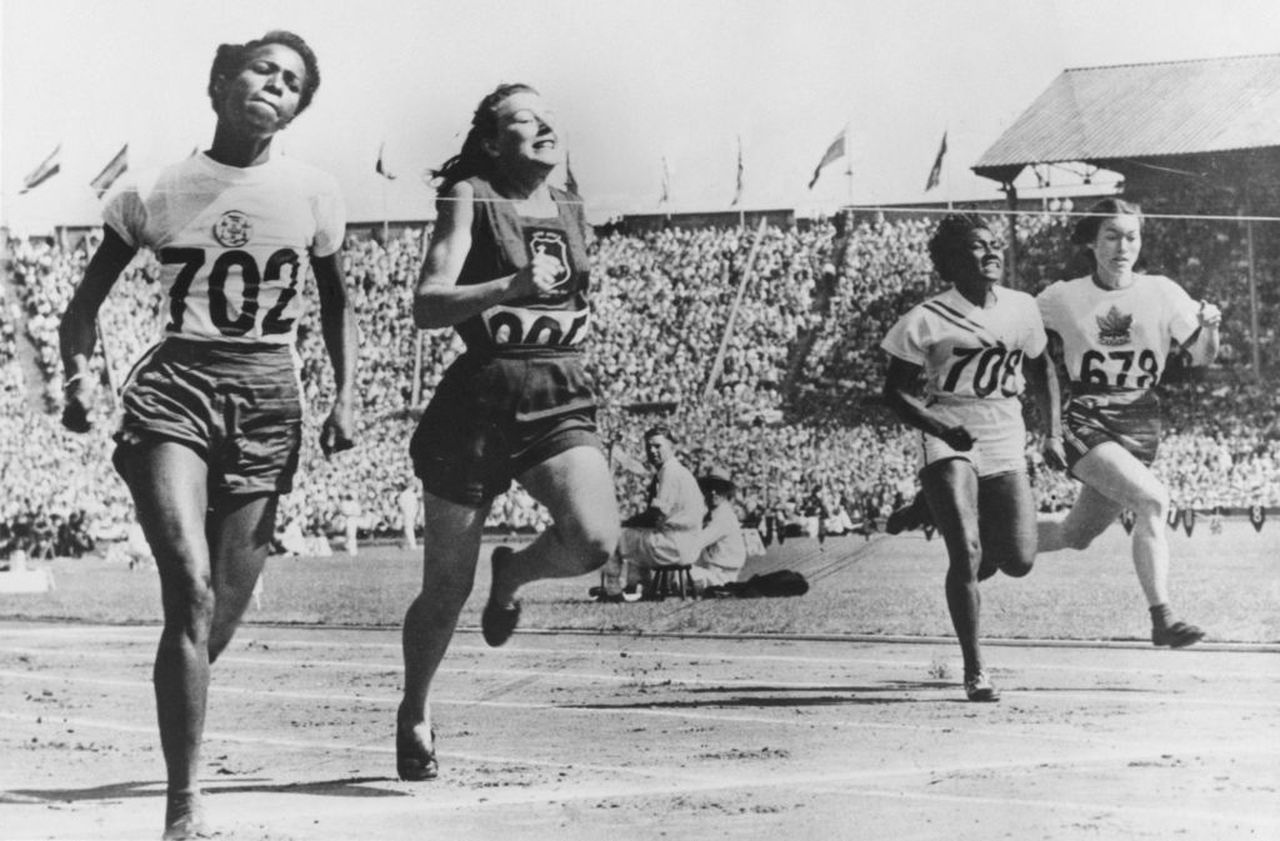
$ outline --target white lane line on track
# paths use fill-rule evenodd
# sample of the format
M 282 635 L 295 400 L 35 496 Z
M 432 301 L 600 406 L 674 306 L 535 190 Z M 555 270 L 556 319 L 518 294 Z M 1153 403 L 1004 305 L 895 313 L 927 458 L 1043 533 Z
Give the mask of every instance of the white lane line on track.
M 697 644 L 722 643 L 781 647 L 794 645 L 851 648 L 898 646 L 909 648 L 934 647 L 954 648 L 955 639 L 947 636 L 866 635 L 811 635 L 638 633 L 535 629 L 522 630 L 511 644 L 498 649 L 478 645 L 454 644 L 450 650 L 494 654 L 514 654 L 545 651 L 575 651 L 596 652 L 601 649 L 569 649 L 538 646 L 544 640 L 585 639 L 611 642 L 660 644 L 665 641 L 686 641 Z M 1263 643 L 1206 642 L 1175 652 L 1154 647 L 1144 640 L 1088 640 L 1016 638 L 987 638 L 982 641 L 985 646 L 1016 649 L 1069 649 L 1092 648 L 1108 652 L 1128 651 L 1159 656 L 1165 655 L 1188 656 L 1221 655 L 1252 658 L 1259 654 L 1280 653 L 1280 645 Z M 303 647 L 330 647 L 335 643 L 271 637 L 276 632 L 304 631 L 345 636 L 368 634 L 396 635 L 396 642 L 376 643 L 341 641 L 341 647 L 384 649 L 400 652 L 398 627 L 346 626 L 245 623 L 237 635 L 239 640 L 261 636 L 271 645 Z M 80 637 L 95 643 L 114 637 L 127 642 L 154 644 L 161 630 L 160 625 L 36 625 L 12 621 L 0 624 L 0 630 L 39 637 L 55 634 Z M 843 662 L 845 654 L 799 658 L 783 655 L 667 653 L 658 647 L 647 649 L 622 648 L 632 656 L 667 656 L 691 658 L 714 656 L 734 659 L 829 662 Z M 458 628 L 461 636 L 479 636 L 479 628 Z M 1275 658 L 1262 658 L 1264 665 Z
M 561 668 L 528 669 L 457 667 L 441 667 L 438 674 L 480 677 L 570 680 L 640 689 L 666 686 L 716 688 L 726 692 L 750 690 L 764 686 L 773 691 L 856 693 L 856 689 L 832 684 L 858 682 L 858 675 L 838 676 L 822 681 L 795 681 L 723 678 L 691 678 L 669 677 L 660 672 L 641 675 L 572 671 Z M 1050 688 L 1042 690 L 1024 687 L 1016 690 L 1021 697 L 1047 702 L 1054 698 L 1064 702 L 1097 704 L 1101 692 L 1121 690 L 1128 704 L 1161 704 L 1173 702 L 1240 709 L 1273 709 L 1271 701 L 1213 697 L 1191 697 L 1182 692 L 1153 688 L 1118 687 L 1076 691 Z M 401 674 L 403 669 L 399 663 L 373 664 L 344 661 L 285 659 L 268 655 L 262 656 L 226 655 L 218 663 L 255 667 L 289 669 L 319 668 L 340 671 Z M 861 659 L 843 662 L 844 666 L 874 666 L 924 672 L 930 663 Z M 1018 675 L 1023 683 L 1031 682 L 1028 672 L 1059 671 L 1055 666 L 1046 665 L 1038 667 L 1015 666 L 991 670 L 996 677 Z M 877 679 L 875 691 L 910 693 L 925 690 L 904 684 L 904 680 Z M 87 653 L 36 649 L 14 649 L 7 653 L 31 656 L 86 657 Z M 90 659 L 151 666 L 126 653 L 117 652 L 95 652 Z M 1269 675 L 1256 673 L 1234 677 L 1267 683 Z M 1109 673 L 1124 674 L 1146 671 L 1113 669 Z M 1224 679 L 1233 675 L 1213 672 L 1214 679 Z M 500 685 L 485 691 L 489 693 L 507 691 Z M 12 676 L 41 672 L 0 672 Z M 1152 671 L 1155 676 L 1169 676 L 1167 671 Z M 1015 691 L 1006 680 L 1006 692 Z
M 701 664 L 771 662 L 833 666 L 860 666 L 929 668 L 936 659 L 909 658 L 888 659 L 852 656 L 826 657 L 740 654 L 717 652 L 672 652 L 655 650 L 619 649 L 618 660 L 631 659 L 696 661 Z M 995 666 L 990 670 L 996 675 L 1013 672 L 1035 672 L 1162 676 L 1193 670 L 1189 668 L 1115 667 L 1061 663 L 1044 660 L 1038 663 L 1022 663 L 1006 666 Z M 501 649 L 473 646 L 454 646 L 449 650 L 452 655 L 462 654 L 543 655 L 560 659 L 613 657 L 613 651 L 599 648 L 575 649 L 551 649 L 507 647 Z M 1211 670 L 1215 679 L 1251 681 L 1280 679 L 1280 658 L 1265 658 L 1256 662 L 1258 667 L 1239 671 Z M 51 648 L 0 646 L 0 652 L 21 656 L 85 656 L 97 659 L 134 659 L 126 652 L 90 652 Z M 321 643 L 305 640 L 271 641 L 264 644 L 268 647 L 311 649 L 358 648 L 387 651 L 399 657 L 399 644 L 373 644 Z M 354 664 L 350 661 L 312 660 L 282 660 L 266 652 L 261 657 L 272 657 L 269 662 L 299 665 L 330 665 L 348 668 L 376 668 L 368 664 Z M 224 655 L 219 662 L 252 664 L 262 659 L 251 653 L 250 642 L 246 640 L 232 648 L 238 653 Z M 455 671 L 470 673 L 512 674 L 513 670 L 504 667 L 488 670 L 469 668 Z M 1154 657 L 1182 657 L 1188 653 L 1153 650 L 1149 654 Z M 401 670 L 398 659 L 385 667 Z M 953 654 L 948 644 L 948 659 Z
M 722 768 L 710 769 L 711 777 L 690 773 L 687 768 L 604 765 L 468 753 L 441 752 L 441 758 L 477 763 L 601 772 L 632 778 L 639 777 L 647 782 L 574 782 L 570 791 L 551 791 L 530 787 L 520 790 L 486 788 L 469 794 L 445 789 L 438 798 L 434 790 L 430 802 L 414 802 L 404 810 L 418 813 L 480 806 L 486 808 L 517 804 L 552 804 L 595 799 L 650 797 L 781 788 L 812 793 L 823 790 L 850 795 L 963 803 L 990 803 L 1006 809 L 1011 805 L 1045 808 L 1104 810 L 1109 814 L 1178 815 L 1213 821 L 1229 820 L 1247 825 L 1278 826 L 1280 816 L 1226 814 L 1196 810 L 1123 804 L 975 796 L 883 789 L 886 780 L 919 777 L 924 785 L 946 776 L 1021 769 L 1042 770 L 1046 764 L 1043 757 L 891 768 L 881 767 L 834 773 L 829 769 L 779 772 L 726 781 Z M 208 732 L 205 740 L 321 751 L 392 755 L 394 748 L 358 742 L 300 740 Z M 1151 760 L 1152 748 L 1123 750 L 1098 746 L 1074 756 L 1056 755 L 1050 767 L 1079 771 L 1092 767 Z M 1233 759 L 1249 756 L 1271 757 L 1272 749 L 1266 744 L 1242 750 L 1238 745 L 1180 745 L 1179 752 Z M 93 719 L 67 718 L 59 720 L 72 726 L 151 734 L 154 728 Z M 240 785 L 233 779 L 205 782 L 206 792 L 217 795 L 219 782 L 231 787 Z M 0 720 L 25 721 L 23 716 L 0 712 Z M 878 785 L 869 789 L 848 788 L 864 782 Z

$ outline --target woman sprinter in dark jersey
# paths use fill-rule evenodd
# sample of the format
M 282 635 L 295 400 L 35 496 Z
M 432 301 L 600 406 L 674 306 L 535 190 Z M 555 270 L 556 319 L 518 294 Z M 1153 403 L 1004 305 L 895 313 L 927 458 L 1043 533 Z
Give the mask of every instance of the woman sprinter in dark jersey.
M 204 832 L 198 774 L 211 664 L 227 645 L 252 595 L 272 540 L 279 496 L 290 491 L 299 456 L 302 410 L 295 339 L 307 267 L 315 274 L 324 337 L 334 368 L 337 397 L 321 433 L 324 453 L 351 446 L 355 327 L 338 258 L 346 222 L 335 180 L 308 165 L 272 154 L 272 139 L 309 105 L 320 81 L 315 55 L 304 41 L 292 33 L 276 31 L 248 43 L 218 47 L 207 88 L 217 120 L 211 149 L 159 171 L 128 178 L 105 202 L 104 236 L 61 322 L 61 350 L 66 373 L 65 426 L 87 431 L 93 392 L 89 363 L 97 341 L 95 319 L 104 299 L 138 249 L 151 248 L 162 265 L 161 281 L 169 297 L 163 339 L 137 363 L 122 391 L 123 415 L 113 462 L 127 484 L 159 571 L 165 619 L 153 671 L 160 734 L 168 775 L 165 839 L 193 838 Z
M 542 578 L 578 576 L 602 566 L 616 546 L 620 525 L 612 478 L 595 423 L 595 394 L 578 350 L 589 334 L 587 228 L 581 199 L 546 183 L 564 154 L 552 114 L 536 90 L 520 84 L 500 86 L 480 103 L 461 151 L 435 173 L 439 181 L 438 214 L 414 300 L 414 320 L 421 329 L 456 327 L 467 348 L 446 372 L 413 437 L 410 452 L 424 487 L 424 566 L 422 590 L 408 610 L 403 633 L 406 690 L 397 715 L 397 772 L 402 779 L 425 780 L 438 774 L 427 694 L 474 583 L 484 523 L 492 502 L 515 479 L 550 512 L 554 524 L 521 551 L 499 546 L 491 556 L 492 582 L 482 621 L 484 638 L 492 647 L 505 643 L 516 626 L 521 608 L 515 596 L 522 585 Z

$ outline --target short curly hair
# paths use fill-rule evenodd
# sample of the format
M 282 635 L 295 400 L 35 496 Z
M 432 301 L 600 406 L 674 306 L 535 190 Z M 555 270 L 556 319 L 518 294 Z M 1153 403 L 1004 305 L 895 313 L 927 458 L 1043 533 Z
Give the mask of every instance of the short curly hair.
M 211 68 L 207 90 L 213 108 L 216 112 L 218 106 L 215 89 L 218 79 L 232 76 L 241 71 L 258 48 L 270 44 L 278 44 L 292 49 L 302 58 L 306 73 L 301 91 L 297 113 L 301 114 L 310 104 L 320 83 L 320 74 L 317 57 L 305 40 L 294 33 L 284 30 L 271 30 L 260 38 L 241 44 L 221 44 L 217 49 Z
M 986 219 L 976 214 L 949 214 L 940 220 L 936 229 L 928 243 L 928 250 L 934 269 L 940 277 L 947 280 L 947 265 L 951 257 L 965 247 L 965 237 L 974 230 L 991 230 L 991 225 Z

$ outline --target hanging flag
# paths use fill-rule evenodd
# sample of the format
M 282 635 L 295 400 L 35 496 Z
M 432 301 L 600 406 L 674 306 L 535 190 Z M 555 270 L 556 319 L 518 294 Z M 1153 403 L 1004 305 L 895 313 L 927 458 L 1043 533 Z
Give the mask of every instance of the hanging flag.
M 60 171 L 60 143 L 48 157 L 23 179 L 24 188 L 19 193 L 24 194 L 38 186 L 55 175 Z
M 928 176 L 925 188 L 926 192 L 938 186 L 940 182 L 942 173 L 943 162 L 947 149 L 947 132 L 944 131 L 940 146 L 931 169 Z
M 579 195 L 578 183 L 571 167 L 570 155 L 566 150 L 565 167 L 566 167 L 565 186 L 567 191 L 576 195 Z
M 97 197 L 101 198 L 111 186 L 128 168 L 128 144 L 126 143 L 90 183 L 91 188 L 95 190 Z
M 816 184 L 823 168 L 842 157 L 846 155 L 846 130 L 842 130 L 829 146 L 815 169 L 808 187 L 811 191 Z
M 737 206 L 741 199 L 744 187 L 744 169 L 742 145 L 740 134 L 738 137 L 738 151 L 737 162 L 736 185 L 734 197 L 730 206 Z
M 664 155 L 661 160 L 662 164 L 662 192 L 659 201 L 659 205 L 668 203 L 670 199 L 670 175 L 667 160 Z
M 1255 503 L 1249 507 L 1249 520 L 1256 532 L 1260 532 L 1266 518 L 1266 509 L 1261 504 Z
M 383 162 L 383 154 L 385 143 L 380 145 L 377 161 L 375 167 L 375 172 L 389 180 L 395 180 L 396 176 L 385 169 Z

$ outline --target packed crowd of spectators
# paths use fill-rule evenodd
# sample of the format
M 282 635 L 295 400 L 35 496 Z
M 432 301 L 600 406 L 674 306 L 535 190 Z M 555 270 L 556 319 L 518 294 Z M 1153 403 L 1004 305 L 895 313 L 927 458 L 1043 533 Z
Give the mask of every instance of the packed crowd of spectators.
M 642 432 L 660 416 L 680 440 L 686 463 L 697 472 L 716 463 L 736 475 L 744 516 L 780 509 L 797 513 L 818 496 L 855 517 L 882 516 L 915 487 L 913 437 L 891 419 L 877 400 L 885 362 L 878 341 L 901 312 L 938 289 L 925 246 L 935 221 L 922 215 L 862 214 L 783 229 L 768 227 L 758 245 L 753 228 L 666 229 L 642 234 L 610 233 L 593 243 L 593 334 L 586 356 L 602 399 L 601 426 L 615 465 L 619 496 L 628 512 L 643 499 Z M 96 242 L 91 236 L 73 246 L 12 241 L 9 282 L 0 287 L 0 515 L 1 535 L 28 534 L 37 517 L 79 518 L 86 533 L 99 539 L 120 536 L 132 517 L 127 491 L 110 466 L 113 392 L 143 349 L 159 337 L 163 307 L 154 257 L 141 253 L 108 298 L 99 321 L 103 352 L 93 362 L 105 385 L 94 430 L 85 436 L 67 434 L 57 423 L 62 371 L 57 352 L 57 322 Z M 357 490 L 366 532 L 395 532 L 400 528 L 396 494 L 413 475 L 406 448 L 418 411 L 461 346 L 453 331 L 415 331 L 409 308 L 427 231 L 408 227 L 383 236 L 351 235 L 342 256 L 359 318 L 359 446 L 325 461 L 315 440 L 332 392 L 332 377 L 321 339 L 317 307 L 312 306 L 298 329 L 309 425 L 295 491 L 283 499 L 281 520 L 314 535 L 337 531 L 342 493 Z M 1271 390 L 1233 372 L 1249 361 L 1247 306 L 1241 301 L 1241 238 L 1231 225 L 1181 221 L 1148 225 L 1148 262 L 1186 284 L 1193 295 L 1228 301 L 1222 365 L 1212 382 L 1194 380 L 1165 390 L 1169 432 L 1156 468 L 1181 507 L 1280 505 L 1279 408 Z M 1070 220 L 1047 213 L 1019 216 L 1019 284 L 1032 291 L 1073 271 L 1065 241 Z M 548 523 L 544 513 L 518 485 L 494 504 L 489 526 L 536 531 Z M 1035 464 L 1035 441 L 1028 441 L 1035 487 L 1043 510 L 1063 508 L 1075 498 L 1075 482 Z M 20 360 L 20 337 L 44 379 L 33 387 Z M 1280 304 L 1270 292 L 1262 304 L 1275 316 Z

